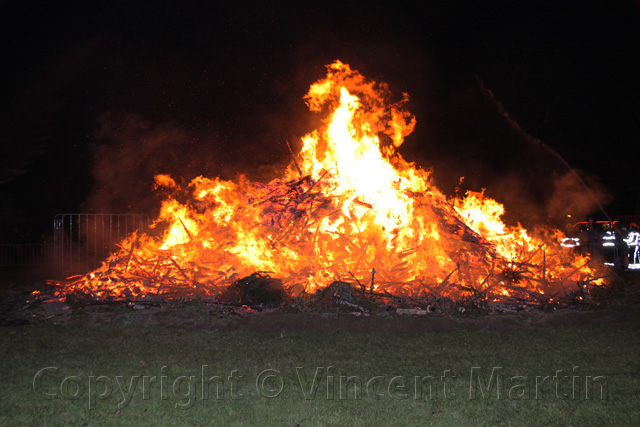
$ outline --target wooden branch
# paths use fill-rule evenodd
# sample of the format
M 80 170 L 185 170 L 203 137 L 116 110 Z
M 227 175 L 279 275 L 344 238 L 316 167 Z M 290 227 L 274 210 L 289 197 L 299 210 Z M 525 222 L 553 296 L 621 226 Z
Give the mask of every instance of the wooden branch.
M 126 273 L 127 272 L 130 264 L 131 258 L 133 257 L 133 253 L 139 238 L 138 235 L 135 240 L 132 244 L 130 249 L 129 250 L 129 255 L 128 255 L 126 264 L 124 269 Z
M 182 225 L 189 238 L 189 241 L 192 241 L 193 239 L 191 234 L 184 223 L 181 218 L 176 216 L 176 217 Z
M 353 202 L 359 205 L 366 207 L 370 209 L 373 209 L 373 205 L 369 203 L 362 201 L 356 198 L 356 199 L 353 200 Z
M 574 268 L 573 270 L 562 279 L 561 278 L 561 283 L 565 282 L 568 278 L 576 272 L 580 270 L 584 267 L 588 265 L 592 260 L 593 259 L 589 259 L 586 263 L 583 264 L 579 267 Z
M 370 289 L 370 293 L 373 293 L 375 278 L 376 271 L 375 268 L 372 268 L 371 278 Z
M 350 271 L 347 272 L 353 277 L 353 279 L 356 281 L 360 288 L 363 299 L 365 297 L 365 293 L 366 289 L 353 273 Z
M 308 193 L 327 175 L 331 169 L 327 170 L 325 170 L 325 172 L 321 175 L 319 179 L 312 184 L 308 190 L 303 193 L 300 197 L 303 198 L 305 198 Z
M 448 281 L 451 276 L 459 269 L 459 266 L 458 266 L 453 270 L 452 270 L 438 287 L 437 294 L 438 297 L 444 289 L 448 286 Z
M 294 154 L 292 150 L 288 140 L 285 141 L 290 154 L 295 166 L 300 176 L 304 175 L 299 165 L 298 164 Z
M 171 256 L 170 258 L 171 262 L 173 263 L 187 281 L 191 281 L 191 280 L 187 275 L 185 272 L 179 265 Z

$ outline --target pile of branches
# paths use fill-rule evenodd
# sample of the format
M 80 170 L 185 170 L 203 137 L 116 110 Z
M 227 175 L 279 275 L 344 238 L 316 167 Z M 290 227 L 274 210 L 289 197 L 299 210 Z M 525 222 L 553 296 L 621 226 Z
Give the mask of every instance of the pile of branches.
M 497 254 L 495 248 L 479 234 L 467 226 L 443 198 L 428 194 L 414 195 L 421 204 L 429 206 L 443 236 L 445 250 L 457 266 L 441 281 L 426 276 L 406 283 L 395 278 L 405 276 L 411 267 L 408 258 L 418 248 L 390 254 L 370 261 L 367 248 L 377 243 L 373 240 L 358 244 L 344 235 L 337 235 L 349 248 L 348 258 L 331 260 L 332 269 L 326 276 L 339 283 L 359 282 L 356 278 L 371 274 L 371 280 L 367 287 L 369 298 L 402 298 L 408 296 L 425 300 L 456 299 L 471 301 L 472 305 L 481 306 L 488 302 L 514 306 L 532 304 L 541 306 L 577 291 L 587 295 L 589 286 L 598 278 L 587 278 L 580 282 L 567 284 L 572 289 L 565 289 L 566 278 L 547 279 L 544 265 L 537 265 L 530 260 L 537 252 L 524 253 L 521 260 L 505 260 Z M 205 258 L 196 265 L 182 261 L 170 249 L 152 252 L 144 250 L 150 237 L 143 235 L 132 237 L 96 271 L 64 281 L 50 282 L 63 294 L 80 294 L 96 300 L 114 300 L 169 299 L 187 297 L 224 297 L 241 279 L 240 274 L 232 268 L 221 272 L 218 260 Z M 272 234 L 272 247 L 302 245 L 317 248 L 320 257 L 326 256 L 322 250 L 326 236 L 298 234 L 328 218 L 340 214 L 340 202 L 323 191 L 323 182 L 328 170 L 317 181 L 308 176 L 288 181 L 275 180 L 267 184 L 254 184 L 248 200 L 251 206 L 259 208 L 269 223 L 260 225 Z M 302 270 L 283 279 L 282 289 L 304 282 L 309 271 Z M 220 238 L 220 246 L 208 249 L 212 255 L 224 253 L 225 239 Z M 567 278 L 581 267 L 577 267 L 567 274 Z M 355 201 L 368 208 L 367 203 Z M 482 276 L 482 281 L 474 280 Z

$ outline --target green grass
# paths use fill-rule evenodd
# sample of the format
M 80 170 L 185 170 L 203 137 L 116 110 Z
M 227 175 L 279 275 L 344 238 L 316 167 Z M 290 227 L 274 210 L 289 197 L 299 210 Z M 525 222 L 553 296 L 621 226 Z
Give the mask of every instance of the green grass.
M 261 334 L 252 332 L 189 331 L 176 329 L 109 327 L 99 328 L 38 325 L 0 328 L 1 425 L 268 425 L 297 426 L 342 425 L 636 425 L 640 417 L 640 339 L 637 321 L 578 328 L 555 328 L 534 332 L 462 331 L 413 335 L 322 333 Z M 202 381 L 216 376 L 209 382 L 204 395 Z

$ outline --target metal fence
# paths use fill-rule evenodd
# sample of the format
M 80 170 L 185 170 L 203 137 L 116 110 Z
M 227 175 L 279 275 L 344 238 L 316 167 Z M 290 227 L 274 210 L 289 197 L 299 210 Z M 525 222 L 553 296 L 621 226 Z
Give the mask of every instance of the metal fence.
M 146 231 L 149 225 L 149 220 L 146 215 L 134 214 L 94 214 L 70 213 L 55 215 L 53 224 L 54 230 L 53 253 L 53 261 L 56 268 L 61 274 L 83 274 L 97 267 L 113 252 L 118 249 L 116 245 L 136 230 Z

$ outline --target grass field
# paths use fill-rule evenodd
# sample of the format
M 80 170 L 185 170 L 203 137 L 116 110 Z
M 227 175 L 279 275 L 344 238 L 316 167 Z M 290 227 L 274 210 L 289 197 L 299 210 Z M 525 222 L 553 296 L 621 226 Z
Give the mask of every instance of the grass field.
M 2 384 L 0 414 L 1 425 L 282 425 L 287 426 L 350 425 L 636 425 L 640 419 L 640 338 L 638 322 L 617 322 L 590 327 L 552 328 L 534 332 L 463 331 L 402 335 L 331 333 L 261 334 L 253 332 L 224 332 L 153 328 L 32 325 L 0 328 Z

